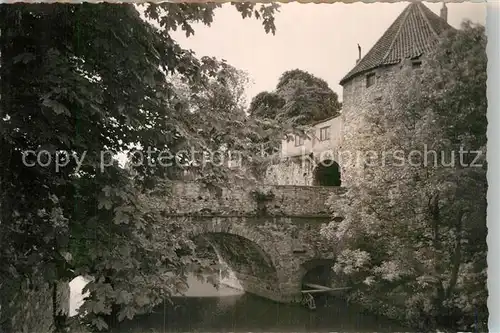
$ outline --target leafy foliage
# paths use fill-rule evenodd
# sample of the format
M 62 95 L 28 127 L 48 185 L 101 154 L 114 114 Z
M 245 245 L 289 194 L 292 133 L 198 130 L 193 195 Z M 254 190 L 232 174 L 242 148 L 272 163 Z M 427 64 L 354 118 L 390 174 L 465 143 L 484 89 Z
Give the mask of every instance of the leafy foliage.
M 263 118 L 268 119 L 276 119 L 280 110 L 286 103 L 284 99 L 280 97 L 277 93 L 264 91 L 256 95 L 252 100 L 249 109 L 249 114 L 253 117 Z
M 85 307 L 86 319 L 99 328 L 106 328 L 112 320 L 102 314 L 121 319 L 147 310 L 176 291 L 182 291 L 186 265 L 195 261 L 192 244 L 177 221 L 171 221 L 162 215 L 163 207 L 152 207 L 148 196 L 163 195 L 149 189 L 168 187 L 164 180 L 176 176 L 177 165 L 164 166 L 157 162 L 161 151 L 175 153 L 187 146 L 206 148 L 208 136 L 192 130 L 195 117 L 179 103 L 178 91 L 168 79 L 174 75 L 187 84 L 188 91 L 201 97 L 191 98 L 203 108 L 203 130 L 212 137 L 225 136 L 220 126 L 207 127 L 221 120 L 217 113 L 224 108 L 236 115 L 240 102 L 235 99 L 238 92 L 221 89 L 230 84 L 220 83 L 225 78 L 239 78 L 230 66 L 207 57 L 197 59 L 191 51 L 182 49 L 168 33 L 180 27 L 188 36 L 194 33 L 192 23 L 201 22 L 209 26 L 219 4 L 163 4 L 144 4 L 146 17 L 160 25 L 158 29 L 144 21 L 135 6 L 110 4 L 89 5 L 41 4 L 0 5 L 1 88 L 0 125 L 0 194 L 0 258 L 4 264 L 0 269 L 1 281 L 26 279 L 50 284 L 61 279 L 67 280 L 79 274 L 92 274 L 96 280 L 88 286 L 91 296 Z M 236 3 L 235 7 L 243 16 L 261 19 L 266 32 L 275 32 L 273 16 L 278 7 L 274 4 Z M 134 163 L 130 171 L 109 160 L 114 154 L 128 150 L 132 144 L 135 162 L 141 151 L 144 163 Z M 15 324 L 6 314 L 23 310 L 23 303 L 7 304 L 2 296 L 0 312 L 2 329 L 13 332 Z M 206 179 L 217 179 L 214 173 L 203 169 Z M 223 104 L 211 105 L 222 97 Z M 22 155 L 30 149 L 36 154 Z M 2 284 L 1 289 L 15 287 Z M 61 166 L 55 169 L 55 160 Z
M 262 92 L 255 96 L 250 105 L 249 114 L 254 117 L 278 120 L 281 123 L 289 123 L 293 125 L 306 125 L 314 121 L 320 121 L 338 115 L 341 108 L 341 104 L 336 93 L 332 91 L 324 80 L 316 77 L 309 73 L 298 69 L 294 69 L 283 73 L 274 92 Z
M 282 139 L 287 135 L 291 138 L 290 133 L 305 135 L 307 131 L 306 126 L 315 121 L 319 121 L 339 115 L 341 107 L 337 94 L 330 89 L 325 81 L 307 72 L 297 69 L 283 73 L 279 80 L 276 90 L 272 92 L 265 91 L 258 94 L 252 99 L 248 112 L 250 117 L 256 125 L 258 136 L 252 136 L 251 140 L 255 145 L 260 146 L 260 154 L 254 160 L 251 167 L 254 174 L 264 175 L 267 168 L 274 163 L 272 157 L 278 155 Z
M 194 136 L 200 140 L 205 155 L 199 150 L 194 153 L 195 163 L 190 164 L 189 168 L 191 172 L 204 170 L 203 174 L 198 171 L 198 177 L 206 177 L 207 172 L 220 180 L 229 176 L 257 178 L 262 174 L 262 169 L 269 156 L 276 153 L 275 147 L 279 146 L 281 135 L 286 127 L 279 126 L 276 120 L 250 117 L 245 113 L 246 103 L 244 92 L 248 79 L 247 74 L 224 62 L 217 62 L 220 66 L 214 77 L 205 82 L 204 90 L 194 94 L 188 85 L 178 77 L 172 77 L 177 95 L 176 100 L 180 109 L 185 111 L 184 118 L 188 120 L 189 126 L 185 135 Z M 228 161 L 232 166 L 232 172 L 228 173 L 225 167 Z M 216 169 L 210 169 L 215 165 Z
M 337 212 L 346 218 L 340 223 L 331 223 L 321 231 L 326 238 L 341 242 L 343 250 L 335 267 L 336 272 L 347 277 L 359 287 L 352 298 L 372 309 L 408 322 L 421 329 L 428 329 L 433 326 L 444 327 L 454 330 L 486 329 L 487 314 L 486 265 L 486 194 L 487 188 L 485 155 L 486 135 L 486 38 L 483 27 L 466 22 L 461 30 L 451 32 L 444 37 L 438 48 L 425 59 L 421 69 L 403 69 L 388 86 L 382 98 L 365 116 L 366 126 L 353 145 L 357 151 L 368 152 L 360 166 L 362 174 L 343 199 L 344 212 Z

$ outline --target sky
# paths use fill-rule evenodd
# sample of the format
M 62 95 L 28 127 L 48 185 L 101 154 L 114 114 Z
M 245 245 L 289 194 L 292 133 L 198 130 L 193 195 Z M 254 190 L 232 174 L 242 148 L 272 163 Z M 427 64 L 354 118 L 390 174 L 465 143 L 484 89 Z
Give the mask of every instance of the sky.
M 364 4 L 359 2 L 350 4 L 338 3 L 331 4 L 297 3 L 281 4 L 280 12 L 275 15 L 276 35 L 266 34 L 261 22 L 254 19 L 242 19 L 240 14 L 230 4 L 224 4 L 222 8 L 218 9 L 211 27 L 207 27 L 201 24 L 194 25 L 195 35 L 188 38 L 180 31 L 174 32 L 172 36 L 185 48 L 191 49 L 199 56 L 214 56 L 220 59 L 224 59 L 231 65 L 248 73 L 251 81 L 246 91 L 248 103 L 260 91 L 273 91 L 281 74 L 285 71 L 298 68 L 309 72 L 325 80 L 342 101 L 342 87 L 338 84 L 342 77 L 353 67 L 358 56 L 357 43 L 361 45 L 363 57 L 410 2 Z M 484 2 L 448 3 L 448 23 L 459 29 L 462 20 L 467 19 L 485 25 L 486 13 L 486 6 Z M 443 3 L 423 3 L 438 15 Z

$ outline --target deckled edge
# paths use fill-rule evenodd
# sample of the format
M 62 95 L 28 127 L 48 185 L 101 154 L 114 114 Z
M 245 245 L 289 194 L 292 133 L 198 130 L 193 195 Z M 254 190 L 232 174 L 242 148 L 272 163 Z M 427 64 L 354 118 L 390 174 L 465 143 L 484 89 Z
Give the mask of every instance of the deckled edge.
M 89 0 L 82 1 L 64 0 L 59 1 L 55 0 L 51 1 L 50 0 L 44 1 L 26 1 L 4 0 L 0 0 L 0 4 L 25 3 L 69 3 L 73 4 L 88 3 L 121 3 L 125 4 L 136 3 L 138 4 L 143 3 L 153 3 L 157 4 L 166 2 L 171 3 L 219 3 L 242 2 L 267 3 L 301 3 L 305 4 L 309 3 L 318 4 L 322 4 L 345 3 L 345 4 L 358 3 L 362 2 L 367 4 L 378 3 L 394 3 L 423 2 L 419 0 L 344 0 L 329 0 L 313 1 L 297 0 L 265 1 L 255 1 L 235 0 L 231 1 L 221 0 L 179 0 L 151 1 L 145 0 L 131 1 L 127 1 L 105 0 L 107 1 Z M 482 3 L 487 4 L 486 0 L 428 0 L 424 2 L 435 3 L 440 3 L 444 2 L 449 3 Z M 500 1 L 496 0 L 494 1 L 489 1 L 489 3 Z
M 498 55 L 500 54 L 500 2 L 497 0 L 488 2 L 486 13 L 486 32 L 488 40 L 487 47 L 487 100 L 488 104 L 487 111 L 487 118 L 488 122 L 487 133 L 487 145 L 486 156 L 488 165 L 487 170 L 487 180 L 488 184 L 487 201 L 487 227 L 488 229 L 487 240 L 488 251 L 487 256 L 487 268 L 488 310 L 489 314 L 488 325 L 488 332 L 500 332 L 500 266 L 499 262 L 500 244 L 500 196 L 500 151 L 498 148 L 500 145 L 500 81 L 499 77 L 500 69 L 500 59 Z
M 488 266 L 487 270 L 488 308 L 489 313 L 488 328 L 489 332 L 500 332 L 500 267 L 498 259 L 500 251 L 500 203 L 500 149 L 500 100 L 500 82 L 499 78 L 500 70 L 500 34 L 500 0 L 483 1 L 479 0 L 462 1 L 456 0 L 428 0 L 429 3 L 439 3 L 443 2 L 450 3 L 483 3 L 487 5 L 486 16 L 486 32 L 488 37 L 487 56 L 488 60 L 487 97 L 488 105 L 487 118 L 488 122 L 487 139 L 487 157 L 488 169 L 487 173 L 488 189 L 487 199 L 488 203 L 487 210 L 487 226 L 488 230 L 487 241 L 488 250 L 487 261 Z M 84 1 L 22 1 L 0 0 L 0 4 L 27 3 L 70 3 L 75 4 L 86 3 L 161 3 L 165 2 L 178 3 L 203 3 L 207 2 L 220 3 L 237 2 L 276 3 L 289 3 L 293 2 L 304 3 L 324 4 L 343 3 L 348 4 L 361 2 L 366 4 L 381 3 L 415 2 L 420 0 L 387 0 L 367 1 L 351 0 L 307 1 L 248 1 L 240 0 L 226 1 L 218 0 L 210 1 L 206 0 L 168 1 L 115 1 L 111 0 L 105 1 L 94 1 L 90 0 Z

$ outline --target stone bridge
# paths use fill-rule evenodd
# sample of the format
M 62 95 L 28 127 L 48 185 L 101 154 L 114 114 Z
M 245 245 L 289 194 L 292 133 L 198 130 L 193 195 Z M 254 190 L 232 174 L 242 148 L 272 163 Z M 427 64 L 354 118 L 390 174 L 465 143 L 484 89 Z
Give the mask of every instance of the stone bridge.
M 192 236 L 200 247 L 209 245 L 229 266 L 245 291 L 279 302 L 291 302 L 300 300 L 300 292 L 306 273 L 329 272 L 335 256 L 335 244 L 329 244 L 319 238 L 321 224 L 331 222 L 331 215 L 325 202 L 332 196 L 338 196 L 344 193 L 346 189 L 339 187 L 305 186 L 245 185 L 232 185 L 228 187 L 207 186 L 193 182 L 173 182 L 170 192 L 171 218 L 191 219 L 195 226 Z

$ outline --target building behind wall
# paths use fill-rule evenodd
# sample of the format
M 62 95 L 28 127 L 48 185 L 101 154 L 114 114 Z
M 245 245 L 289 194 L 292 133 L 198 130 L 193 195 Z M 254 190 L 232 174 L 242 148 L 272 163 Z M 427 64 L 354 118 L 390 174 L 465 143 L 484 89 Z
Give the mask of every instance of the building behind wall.
M 338 163 L 343 185 L 348 185 L 357 177 L 362 177 L 364 166 L 356 157 L 358 152 L 356 147 L 362 146 L 362 140 L 370 139 L 358 134 L 366 125 L 366 115 L 383 97 L 384 88 L 393 80 L 395 74 L 405 66 L 410 66 L 416 70 L 425 60 L 425 56 L 437 46 L 440 37 L 445 30 L 453 29 L 447 22 L 447 8 L 444 3 L 439 17 L 420 2 L 413 2 L 407 6 L 364 57 L 357 59 L 354 66 L 339 83 L 343 88 L 343 106 L 340 116 L 322 121 L 311 125 L 307 138 L 301 139 L 295 135 L 282 141 L 281 162 L 270 167 L 267 172 L 265 181 L 269 183 L 297 185 L 324 185 L 315 178 L 318 165 L 332 156 Z M 328 128 L 329 140 L 319 140 L 321 128 Z
M 289 134 L 286 138 L 282 140 L 281 149 L 281 160 L 279 164 L 272 165 L 267 171 L 266 178 L 267 183 L 286 185 L 319 185 L 315 175 L 316 168 L 322 161 L 324 165 L 328 165 L 328 161 L 335 160 L 341 146 L 342 136 L 342 119 L 339 115 L 322 121 L 311 124 L 306 130 L 304 135 L 294 134 Z

